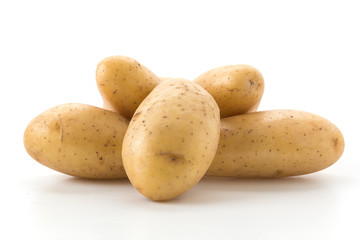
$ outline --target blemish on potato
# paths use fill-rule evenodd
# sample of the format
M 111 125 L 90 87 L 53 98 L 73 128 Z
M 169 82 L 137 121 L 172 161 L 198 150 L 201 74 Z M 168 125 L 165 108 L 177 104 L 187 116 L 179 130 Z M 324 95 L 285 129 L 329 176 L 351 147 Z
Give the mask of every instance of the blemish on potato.
M 134 121 L 138 118 L 141 113 L 142 112 L 140 112 L 136 113 L 132 118 L 132 121 Z
M 182 163 L 183 165 L 186 161 L 186 159 L 185 159 L 183 154 L 174 153 L 170 152 L 166 152 L 164 153 L 160 152 L 159 154 L 160 156 L 164 156 L 166 157 L 173 162 Z
M 274 178 L 275 176 L 275 178 L 280 176 L 282 174 L 282 170 L 276 170 L 273 176 Z

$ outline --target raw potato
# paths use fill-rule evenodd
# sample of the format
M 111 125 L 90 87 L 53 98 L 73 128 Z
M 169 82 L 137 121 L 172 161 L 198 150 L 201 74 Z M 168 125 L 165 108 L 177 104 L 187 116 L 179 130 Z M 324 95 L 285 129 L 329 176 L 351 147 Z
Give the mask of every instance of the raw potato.
M 230 65 L 222 67 L 216 68 L 204 73 L 195 79 L 194 81 L 207 90 L 215 99 L 220 109 L 221 118 L 224 118 L 250 112 L 256 111 L 260 103 L 264 90 L 264 81 L 260 72 L 253 67 L 246 65 Z
M 221 131 L 218 149 L 214 160 L 206 175 L 219 176 L 241 177 L 246 178 L 252 177 L 273 178 L 300 175 L 319 171 L 328 167 L 337 161 L 343 153 L 344 147 L 344 139 L 339 129 L 333 124 L 327 120 L 319 116 L 306 112 L 291 110 L 273 110 L 246 114 L 227 118 L 221 120 Z
M 195 83 L 179 79 L 164 81 L 157 86 L 143 102 L 136 111 L 130 123 L 124 139 L 123 148 L 123 163 L 128 176 L 133 186 L 148 198 L 156 201 L 172 199 L 188 190 L 198 182 L 203 176 L 212 162 L 218 143 L 220 128 L 219 110 L 213 98 L 203 89 Z
M 145 98 L 160 81 L 160 79 L 153 73 L 134 59 L 122 56 L 114 56 L 103 59 L 98 65 L 96 71 L 96 77 L 97 85 L 104 102 L 104 106 L 108 109 L 116 112 L 130 120 L 136 109 Z
M 104 109 L 116 112 L 116 109 L 114 108 L 110 105 L 109 104 L 108 102 L 104 101 L 103 102 L 103 107 Z M 180 78 L 165 77 L 161 77 L 160 76 L 159 81 L 164 81 L 176 79 L 182 79 Z
M 110 106 L 108 102 L 103 101 L 103 109 L 111 111 L 116 112 L 116 108 L 115 110 L 112 106 Z
M 116 109 L 115 109 L 105 101 L 103 103 L 103 107 L 104 109 L 116 112 Z M 183 79 L 182 78 L 166 77 L 160 77 L 159 80 L 159 82 L 164 81 L 179 79 Z
M 128 120 L 116 113 L 92 106 L 76 103 L 59 105 L 44 112 L 32 120 L 26 129 L 24 135 L 24 144 L 26 149 L 30 156 L 40 163 L 50 168 L 63 173 L 77 177 L 99 179 L 106 179 L 125 178 L 126 174 L 123 167 L 121 154 L 123 138 L 128 126 Z

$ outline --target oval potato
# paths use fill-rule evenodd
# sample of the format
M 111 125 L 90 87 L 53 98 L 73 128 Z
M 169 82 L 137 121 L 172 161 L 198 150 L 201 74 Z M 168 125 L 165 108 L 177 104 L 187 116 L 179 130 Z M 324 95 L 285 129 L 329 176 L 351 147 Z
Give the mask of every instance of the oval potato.
M 123 162 L 127 174 L 134 187 L 149 199 L 158 201 L 171 199 L 187 191 L 201 179 L 212 162 L 218 143 L 220 127 L 219 110 L 212 96 L 195 83 L 186 80 L 177 79 L 161 82 L 142 103 L 136 111 L 130 123 L 123 142 Z
M 103 59 L 98 65 L 96 71 L 96 79 L 98 88 L 104 102 L 106 109 L 117 112 L 128 119 L 130 119 L 139 105 L 158 83 L 160 80 L 156 75 L 132 58 L 121 56 L 114 56 Z
M 197 77 L 194 81 L 200 85 L 212 95 L 219 106 L 221 118 L 224 118 L 250 112 L 256 111 L 260 103 L 264 90 L 264 82 L 263 77 L 259 71 L 252 66 L 244 65 L 230 65 L 226 66 L 215 68 Z
M 211 94 L 216 101 L 220 109 L 221 118 L 238 115 L 244 113 L 256 111 L 260 103 L 264 90 L 264 81 L 260 72 L 253 67 L 246 65 L 229 65 L 213 69 L 197 77 L 194 81 L 200 85 Z M 124 109 L 124 106 L 116 108 L 120 104 L 109 104 L 113 101 L 108 101 L 103 97 L 104 101 L 103 105 L 105 109 L 118 112 L 124 115 L 124 112 L 119 112 L 119 109 Z M 157 84 L 162 81 L 172 80 L 178 78 L 166 77 L 157 78 L 157 82 L 152 84 Z M 135 87 L 128 89 L 123 85 L 123 94 L 129 96 Z M 111 96 L 111 93 L 117 89 L 113 85 L 107 88 L 108 93 L 102 95 Z M 109 75 L 113 74 L 115 76 L 116 73 L 114 68 L 107 70 Z M 142 92 L 140 99 L 144 99 L 148 95 Z M 127 98 L 124 98 L 124 103 L 131 105 Z
M 244 114 L 227 118 L 221 120 L 221 131 L 218 149 L 213 162 L 208 170 L 207 175 L 216 176 L 224 176 L 250 178 L 250 177 L 273 178 L 300 175 L 319 171 L 328 167 L 336 162 L 342 154 L 344 149 L 344 139 L 339 129 L 333 124 L 327 120 L 319 116 L 307 112 L 292 110 L 275 110 L 271 111 L 267 111 Z
M 126 178 L 126 174 L 122 163 L 122 159 L 121 155 L 123 138 L 128 126 L 128 120 L 116 113 L 106 110 L 88 105 L 71 103 L 57 106 L 42 113 L 31 121 L 27 127 L 24 134 L 24 144 L 27 151 L 30 156 L 40 163 L 54 170 L 73 176 L 85 178 L 102 179 Z

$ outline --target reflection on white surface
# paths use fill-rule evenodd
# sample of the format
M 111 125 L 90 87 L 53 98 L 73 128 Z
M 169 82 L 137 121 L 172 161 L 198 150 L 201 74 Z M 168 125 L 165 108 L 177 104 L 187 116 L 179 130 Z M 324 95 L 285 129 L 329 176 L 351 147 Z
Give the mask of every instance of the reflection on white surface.
M 134 190 L 128 180 L 106 181 L 84 180 L 55 174 L 51 176 L 28 179 L 24 185 L 30 193 L 26 197 L 28 217 L 26 221 L 34 238 L 47 239 L 73 239 L 86 236 L 91 239 L 157 239 L 162 238 L 183 239 L 190 236 L 195 237 L 202 237 L 205 233 L 208 239 L 218 239 L 225 236 L 229 238 L 238 235 L 247 239 L 262 239 L 291 237 L 291 239 L 302 239 L 306 238 L 331 239 L 337 234 L 336 230 L 341 223 L 345 206 L 341 199 L 342 191 L 339 186 L 349 185 L 349 179 L 331 175 L 320 174 L 280 179 L 240 179 L 207 177 L 187 193 L 171 201 L 165 202 L 152 202 Z

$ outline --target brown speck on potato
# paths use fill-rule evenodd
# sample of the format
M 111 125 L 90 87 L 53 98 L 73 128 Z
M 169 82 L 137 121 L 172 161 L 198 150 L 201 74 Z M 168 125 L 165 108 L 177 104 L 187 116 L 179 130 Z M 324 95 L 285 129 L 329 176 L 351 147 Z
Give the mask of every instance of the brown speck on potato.
M 250 129 L 248 132 L 249 135 L 253 130 L 254 129 Z
M 280 170 L 276 170 L 273 176 L 274 177 L 279 177 L 281 175 L 282 171 Z

